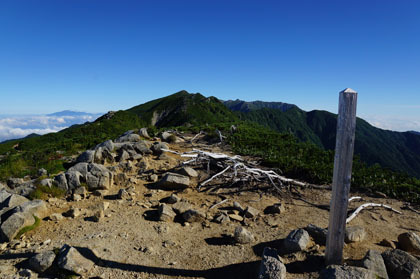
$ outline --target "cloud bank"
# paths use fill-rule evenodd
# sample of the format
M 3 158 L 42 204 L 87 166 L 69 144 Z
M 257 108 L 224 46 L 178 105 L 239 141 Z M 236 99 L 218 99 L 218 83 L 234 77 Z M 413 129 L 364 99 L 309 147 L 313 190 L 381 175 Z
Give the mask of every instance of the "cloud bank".
M 379 128 L 383 129 L 403 132 L 408 131 L 420 131 L 420 119 L 417 119 L 406 117 L 380 116 L 365 116 L 367 117 L 362 117 L 372 125 Z
M 71 125 L 84 123 L 88 121 L 91 122 L 97 119 L 97 118 L 103 114 L 93 114 L 78 112 L 70 112 L 64 113 L 48 115 L 36 115 L 14 116 L 8 116 L 6 115 L 0 116 L 0 142 L 5 140 L 21 138 L 33 133 L 39 134 L 41 135 L 49 133 L 56 132 L 71 126 Z

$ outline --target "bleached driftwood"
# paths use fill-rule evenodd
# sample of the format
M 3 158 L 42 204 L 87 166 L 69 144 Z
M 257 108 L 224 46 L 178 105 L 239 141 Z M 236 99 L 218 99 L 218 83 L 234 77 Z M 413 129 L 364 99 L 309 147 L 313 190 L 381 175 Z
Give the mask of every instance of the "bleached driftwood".
M 356 200 L 362 199 L 362 197 L 356 196 L 352 197 L 350 197 L 348 201 L 350 202 Z
M 418 214 L 420 214 L 420 211 L 417 210 L 413 208 L 408 204 L 405 204 L 403 209 L 407 209 Z
M 215 178 L 221 175 L 231 168 L 231 166 L 226 167 L 225 169 L 218 173 L 214 175 L 210 178 L 200 184 L 199 188 L 199 190 L 201 186 L 203 186 L 214 179 Z
M 229 201 L 229 199 L 226 199 L 222 200 L 222 201 L 215 204 L 210 207 L 209 210 L 211 210 L 211 209 L 216 207 L 220 205 L 225 203 L 225 202 Z
M 203 134 L 203 131 L 201 131 L 193 137 L 190 141 L 191 143 L 199 136 Z
M 353 220 L 362 210 L 368 207 L 382 207 L 390 210 L 396 213 L 401 214 L 403 213 L 387 205 L 374 203 L 367 203 L 358 207 L 346 220 L 346 224 Z

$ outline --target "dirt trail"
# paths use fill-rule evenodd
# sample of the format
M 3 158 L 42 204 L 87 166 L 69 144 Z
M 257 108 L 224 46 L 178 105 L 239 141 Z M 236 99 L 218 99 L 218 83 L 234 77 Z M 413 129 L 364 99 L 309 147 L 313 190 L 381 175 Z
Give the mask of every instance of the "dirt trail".
M 136 188 L 131 200 L 112 199 L 112 195 L 117 194 L 119 187 L 114 187 L 105 198 L 92 195 L 81 201 L 52 200 L 49 204 L 51 212 L 62 213 L 73 207 L 84 209 L 85 213 L 75 218 L 65 218 L 59 221 L 43 221 L 40 227 L 26 234 L 25 241 L 31 243 L 31 247 L 8 252 L 17 253 L 15 258 L 0 255 L 0 262 L 16 263 L 25 259 L 23 255 L 27 252 L 49 250 L 60 247 L 64 244 L 91 249 L 101 261 L 84 278 L 99 276 L 103 278 L 256 278 L 263 248 L 267 246 L 281 248 L 281 242 L 291 230 L 305 227 L 309 224 L 314 224 L 320 227 L 328 227 L 328 211 L 308 204 L 286 192 L 280 196 L 274 192 L 252 192 L 248 191 L 230 195 L 223 195 L 230 201 L 210 210 L 209 208 L 223 199 L 219 196 L 197 191 L 194 187 L 181 191 L 166 191 L 150 188 L 149 183 L 135 174 L 129 175 L 135 183 L 128 184 Z M 378 244 L 384 238 L 395 242 L 399 234 L 408 231 L 420 232 L 420 215 L 404 209 L 402 215 L 380 208 L 361 211 L 363 212 L 349 224 L 363 226 L 367 232 L 367 237 L 363 242 L 347 244 L 344 251 L 345 258 L 353 260 L 361 259 L 370 248 L 380 251 L 389 249 Z M 172 193 L 190 203 L 192 207 L 205 213 L 207 218 L 204 222 L 188 223 L 157 220 L 157 207 L 160 201 Z M 325 246 L 309 248 L 310 252 L 301 252 L 283 257 L 288 273 L 286 278 L 317 278 L 323 265 L 323 254 Z M 232 220 L 221 224 L 211 221 L 217 212 L 232 205 L 235 200 L 245 207 L 252 206 L 260 211 L 260 215 L 253 219 L 246 219 L 244 223 Z M 330 190 L 298 189 L 299 193 L 306 200 L 318 205 L 328 205 L 330 200 Z M 256 242 L 249 244 L 235 244 L 232 238 L 234 228 L 241 224 L 256 237 Z M 364 201 L 351 202 L 350 208 L 355 208 L 366 201 L 387 204 L 400 211 L 403 203 L 398 200 L 373 198 L 361 195 Z M 99 222 L 94 222 L 89 219 L 89 209 L 105 201 L 110 203 L 105 215 Z M 172 154 L 167 155 L 175 160 L 168 159 L 165 164 L 153 156 L 150 161 L 153 167 L 171 168 L 180 160 L 179 156 Z M 283 203 L 286 209 L 284 213 L 273 215 L 263 214 L 265 208 L 279 202 Z M 171 149 L 179 151 L 192 150 L 191 145 L 184 143 L 170 145 Z M 48 245 L 38 245 L 48 239 L 52 239 Z M 212 151 L 229 152 L 218 147 Z

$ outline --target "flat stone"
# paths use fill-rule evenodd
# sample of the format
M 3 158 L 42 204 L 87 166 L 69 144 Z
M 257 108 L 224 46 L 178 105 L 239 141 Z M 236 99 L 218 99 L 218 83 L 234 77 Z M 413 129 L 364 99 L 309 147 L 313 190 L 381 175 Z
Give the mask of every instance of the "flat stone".
M 277 250 L 272 248 L 266 247 L 265 246 L 263 253 L 259 272 L 258 279 L 285 279 L 286 277 L 286 268 L 278 254 Z
M 310 239 L 309 235 L 307 231 L 303 229 L 298 229 L 291 231 L 287 237 L 284 241 L 284 247 L 288 253 L 292 253 L 306 250 L 309 244 L 310 240 Z
M 236 242 L 242 244 L 246 244 L 251 243 L 255 241 L 253 234 L 241 226 L 239 226 L 235 228 L 234 234 L 234 238 Z
M 201 222 L 205 220 L 205 215 L 197 210 L 191 209 L 189 210 L 188 210 L 182 214 L 183 219 L 187 222 L 191 223 L 196 222 Z
M 41 273 L 48 269 L 53 263 L 56 257 L 54 251 L 44 251 L 30 258 L 28 263 L 30 268 L 31 269 L 39 273 Z
M 60 249 L 58 257 L 57 263 L 59 267 L 68 271 L 81 275 L 90 271 L 93 267 L 94 263 L 81 255 L 77 249 L 66 244 Z
M 176 214 L 171 207 L 165 204 L 161 204 L 158 209 L 159 215 L 159 219 L 162 221 L 172 221 L 176 215 Z
M 248 218 L 254 218 L 260 214 L 259 210 L 256 209 L 252 207 L 248 206 L 244 212 L 245 217 Z
M 241 216 L 236 214 L 228 214 L 228 217 L 233 220 L 241 222 L 245 219 Z
M 221 224 L 229 221 L 230 219 L 228 215 L 224 212 L 219 212 L 214 218 L 213 220 L 218 223 Z
M 407 232 L 400 234 L 398 237 L 398 244 L 400 249 L 415 255 L 420 255 L 420 237 L 416 234 L 413 232 Z
M 376 279 L 376 277 L 373 273 L 373 272 L 367 269 L 358 267 L 348 266 L 330 265 L 325 269 L 321 272 L 320 277 L 322 279 Z
M 183 176 L 184 175 L 195 178 L 196 177 L 198 177 L 198 173 L 193 168 L 189 167 L 184 167 L 182 168 L 181 168 L 180 172 Z
M 363 241 L 366 237 L 366 232 L 364 228 L 359 226 L 354 226 L 350 227 L 346 227 L 345 236 L 345 242 L 348 243 L 355 242 L 359 242 Z
M 388 279 L 388 276 L 385 264 L 380 252 L 373 250 L 369 250 L 365 256 L 362 262 L 363 267 L 367 269 L 372 271 L 376 276 L 384 279 Z
M 186 176 L 180 174 L 174 173 L 167 172 L 158 183 L 161 188 L 165 190 L 171 190 L 184 189 L 190 186 L 190 177 Z
M 419 260 L 413 256 L 406 252 L 398 249 L 388 250 L 382 253 L 382 255 L 389 277 L 393 279 L 404 279 L 408 278 L 413 279 L 420 279 L 420 260 Z

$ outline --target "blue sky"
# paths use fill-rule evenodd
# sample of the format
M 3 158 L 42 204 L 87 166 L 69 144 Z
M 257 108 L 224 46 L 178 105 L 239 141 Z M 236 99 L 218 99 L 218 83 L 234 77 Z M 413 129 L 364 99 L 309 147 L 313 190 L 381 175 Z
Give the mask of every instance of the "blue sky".
M 183 89 L 225 99 L 280 101 L 296 104 L 305 110 L 320 109 L 336 112 L 339 91 L 349 86 L 359 92 L 358 115 L 381 127 L 395 130 L 420 129 L 420 1 L 371 0 L 357 1 L 298 1 L 232 1 L 226 0 L 154 1 L 58 0 L 49 1 L 1 0 L 0 8 L 0 114 L 43 114 L 68 109 L 91 112 L 102 112 L 127 108 Z

